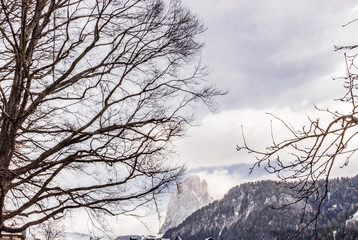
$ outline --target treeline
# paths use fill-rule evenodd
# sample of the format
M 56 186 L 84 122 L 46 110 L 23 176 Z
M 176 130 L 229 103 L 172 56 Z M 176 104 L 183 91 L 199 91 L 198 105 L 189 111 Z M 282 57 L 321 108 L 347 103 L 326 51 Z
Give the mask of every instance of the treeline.
M 177 227 L 168 230 L 163 236 L 173 239 L 178 236 L 186 240 L 201 240 L 210 237 L 220 240 L 230 239 L 241 240 L 260 239 L 264 240 L 279 239 L 290 239 L 294 237 L 297 239 L 313 239 L 317 233 L 319 239 L 358 239 L 358 221 L 352 217 L 358 210 L 358 176 L 351 178 L 344 178 L 334 179 L 330 181 L 329 192 L 321 207 L 321 212 L 318 219 L 316 229 L 312 224 L 307 227 L 297 236 L 296 236 L 310 219 L 316 214 L 318 203 L 313 201 L 306 207 L 305 216 L 302 223 L 300 222 L 303 212 L 304 203 L 300 202 L 281 209 L 276 209 L 287 203 L 295 200 L 293 191 L 273 181 L 263 181 L 243 184 L 232 189 L 228 192 L 222 200 L 216 201 L 192 214 L 181 224 Z

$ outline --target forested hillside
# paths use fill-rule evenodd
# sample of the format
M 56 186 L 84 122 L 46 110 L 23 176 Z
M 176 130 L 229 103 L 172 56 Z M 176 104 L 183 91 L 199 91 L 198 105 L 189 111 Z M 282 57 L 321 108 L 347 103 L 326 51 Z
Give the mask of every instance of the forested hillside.
M 294 201 L 294 193 L 282 185 L 278 185 L 273 181 L 261 181 L 259 182 L 243 184 L 233 188 L 226 194 L 222 200 L 216 201 L 205 207 L 195 212 L 177 227 L 168 230 L 163 236 L 173 239 L 178 236 L 186 240 L 200 240 L 210 237 L 220 240 L 231 239 L 243 239 L 247 240 L 254 239 L 282 239 L 296 235 L 303 225 L 299 225 L 302 214 L 303 202 L 299 202 L 290 206 L 279 210 L 275 208 Z M 358 214 L 354 215 L 358 209 L 358 176 L 351 178 L 343 178 L 331 180 L 327 197 L 322 205 L 317 227 L 317 232 L 320 239 L 357 239 L 358 219 Z M 315 235 L 312 224 L 300 234 L 297 239 L 313 239 Z M 306 216 L 310 217 L 314 215 L 318 207 L 317 203 L 311 201 L 306 209 Z

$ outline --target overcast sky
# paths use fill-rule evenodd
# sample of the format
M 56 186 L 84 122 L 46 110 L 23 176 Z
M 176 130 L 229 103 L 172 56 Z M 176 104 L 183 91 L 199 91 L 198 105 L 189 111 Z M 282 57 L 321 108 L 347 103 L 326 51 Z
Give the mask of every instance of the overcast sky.
M 352 0 L 341 1 L 335 0 L 222 0 L 184 0 L 185 4 L 205 23 L 207 30 L 200 38 L 206 44 L 202 54 L 203 62 L 209 66 L 211 73 L 208 78 L 220 88 L 230 92 L 225 96 L 218 98 L 219 113 L 214 115 L 202 106 L 198 110 L 199 115 L 197 121 L 201 125 L 188 131 L 188 136 L 178 143 L 178 159 L 189 167 L 189 172 L 198 174 L 207 179 L 212 194 L 219 197 L 232 186 L 250 180 L 267 178 L 270 176 L 257 174 L 250 178 L 243 167 L 253 163 L 253 156 L 237 152 L 234 147 L 241 142 L 241 126 L 243 126 L 249 142 L 255 146 L 262 147 L 267 146 L 270 135 L 270 117 L 265 113 L 270 112 L 298 126 L 304 122 L 307 114 L 314 114 L 313 104 L 330 107 L 336 104 L 332 99 L 341 97 L 343 92 L 342 82 L 332 80 L 332 77 L 344 76 L 344 52 L 334 52 L 334 45 L 357 44 L 358 22 L 343 28 L 342 25 L 358 17 L 358 4 Z M 123 219 L 121 223 L 120 234 L 140 233 L 148 231 L 138 223 Z M 149 219 L 150 233 L 156 234 L 158 223 L 151 224 Z M 340 172 L 342 174 L 353 175 L 349 168 Z M 220 187 L 216 184 L 220 181 Z
M 337 107 L 338 102 L 333 100 L 343 96 L 344 91 L 343 82 L 331 80 L 335 77 L 344 76 L 345 72 L 344 51 L 334 51 L 334 46 L 356 44 L 358 33 L 358 22 L 345 27 L 341 26 L 358 17 L 358 6 L 356 1 L 347 1 L 319 0 L 315 1 L 305 0 L 296 1 L 286 0 L 184 0 L 185 4 L 202 19 L 207 27 L 207 31 L 202 36 L 205 46 L 203 53 L 203 60 L 211 69 L 210 80 L 220 88 L 229 90 L 228 94 L 217 99 L 220 112 L 215 115 L 203 109 L 198 120 L 200 126 L 189 130 L 188 135 L 179 145 L 180 160 L 187 164 L 190 169 L 198 169 L 199 175 L 208 178 L 209 185 L 218 178 L 226 178 L 227 188 L 233 184 L 250 180 L 246 175 L 230 174 L 221 169 L 215 179 L 215 172 L 199 171 L 203 167 L 228 166 L 245 163 L 252 164 L 255 156 L 236 152 L 235 146 L 242 143 L 241 128 L 242 125 L 250 145 L 263 148 L 270 143 L 270 117 L 266 113 L 272 113 L 299 127 L 307 121 L 306 115 L 314 116 L 316 113 L 313 105 L 332 108 Z M 335 174 L 348 175 L 357 174 L 350 169 L 337 170 Z M 278 124 L 274 125 L 276 131 L 285 136 Z
M 353 19 L 358 12 L 355 8 L 355 1 L 342 1 L 322 0 L 313 1 L 305 0 L 296 1 L 286 0 L 235 0 L 185 0 L 185 4 L 202 19 L 208 28 L 202 37 L 206 45 L 203 54 L 204 61 L 213 70 L 209 78 L 220 87 L 230 90 L 229 94 L 219 100 L 221 110 L 233 110 L 245 108 L 252 108 L 259 109 L 276 106 L 281 107 L 295 105 L 305 99 L 317 101 L 331 97 L 331 89 L 323 90 L 322 85 L 316 86 L 315 82 L 322 78 L 329 76 L 343 63 L 343 52 L 333 52 L 333 46 L 354 43 L 353 30 L 358 28 L 357 23 L 343 29 L 341 25 Z

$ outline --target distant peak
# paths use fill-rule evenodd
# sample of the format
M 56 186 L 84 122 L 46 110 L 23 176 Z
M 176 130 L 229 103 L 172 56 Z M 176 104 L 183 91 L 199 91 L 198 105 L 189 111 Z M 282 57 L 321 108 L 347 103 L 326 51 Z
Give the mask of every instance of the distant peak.
M 201 180 L 199 176 L 195 175 L 190 175 L 177 184 L 177 186 L 173 189 L 167 208 L 166 217 L 165 221 L 160 230 L 160 233 L 163 233 L 170 228 L 178 225 L 188 217 L 192 213 L 200 208 L 209 204 L 212 198 L 209 196 L 207 183 L 206 180 Z

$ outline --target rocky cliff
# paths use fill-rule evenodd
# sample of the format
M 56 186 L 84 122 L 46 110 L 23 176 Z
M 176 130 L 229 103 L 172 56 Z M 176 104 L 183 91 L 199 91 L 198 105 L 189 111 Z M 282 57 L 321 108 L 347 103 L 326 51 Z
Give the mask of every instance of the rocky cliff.
M 166 216 L 165 221 L 160 230 L 160 233 L 164 233 L 166 231 L 170 228 L 178 225 L 192 213 L 200 208 L 209 204 L 210 198 L 208 192 L 208 188 L 206 180 L 201 180 L 197 175 L 193 175 L 186 178 L 177 185 L 173 190 L 168 204 Z

